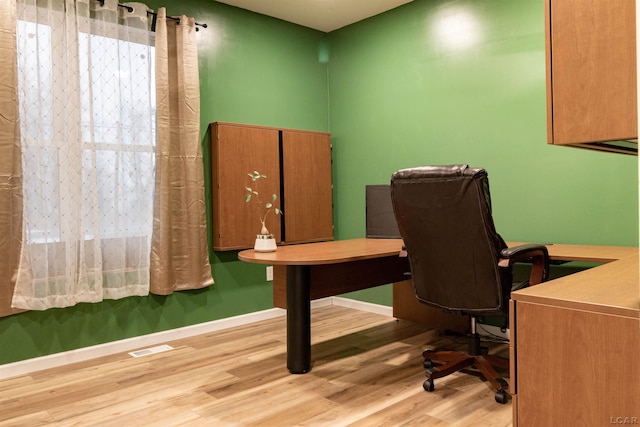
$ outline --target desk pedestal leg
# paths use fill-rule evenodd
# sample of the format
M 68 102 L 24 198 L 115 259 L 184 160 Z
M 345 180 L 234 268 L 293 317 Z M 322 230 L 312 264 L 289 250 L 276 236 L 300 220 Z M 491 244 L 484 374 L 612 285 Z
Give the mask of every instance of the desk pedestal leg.
M 311 368 L 310 309 L 310 269 L 308 266 L 294 265 L 288 265 L 286 269 L 287 322 L 287 367 L 292 374 L 301 374 L 309 372 Z

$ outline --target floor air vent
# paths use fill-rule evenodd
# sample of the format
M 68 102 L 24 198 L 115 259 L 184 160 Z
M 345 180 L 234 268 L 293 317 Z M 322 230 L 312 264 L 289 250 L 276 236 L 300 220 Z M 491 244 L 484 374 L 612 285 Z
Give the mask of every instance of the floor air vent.
M 170 346 L 165 344 L 166 345 L 162 345 L 134 351 L 127 353 L 133 357 L 140 357 L 149 355 L 166 351 L 171 350 L 174 348 Z

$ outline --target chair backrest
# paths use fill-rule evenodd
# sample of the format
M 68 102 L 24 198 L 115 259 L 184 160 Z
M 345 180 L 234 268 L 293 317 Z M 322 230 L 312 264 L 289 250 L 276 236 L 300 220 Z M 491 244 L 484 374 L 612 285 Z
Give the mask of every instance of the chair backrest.
M 499 254 L 506 244 L 496 231 L 492 217 L 488 176 L 485 170 L 464 165 L 428 166 L 399 170 L 392 175 L 391 182 L 392 201 L 396 220 L 408 254 L 416 296 L 421 302 L 453 312 L 472 314 L 484 314 L 505 313 L 511 287 L 511 270 L 498 268 Z

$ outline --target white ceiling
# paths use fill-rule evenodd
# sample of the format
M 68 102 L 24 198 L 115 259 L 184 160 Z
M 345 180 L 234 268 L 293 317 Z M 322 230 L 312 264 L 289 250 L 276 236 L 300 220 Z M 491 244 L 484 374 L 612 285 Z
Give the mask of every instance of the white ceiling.
M 216 0 L 216 1 L 287 21 L 300 25 L 325 32 L 329 32 L 408 3 L 413 0 Z

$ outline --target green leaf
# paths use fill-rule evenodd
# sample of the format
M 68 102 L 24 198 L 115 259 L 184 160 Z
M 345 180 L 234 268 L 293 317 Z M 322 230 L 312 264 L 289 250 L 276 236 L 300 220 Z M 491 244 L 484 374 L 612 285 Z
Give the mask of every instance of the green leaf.
M 250 194 L 246 194 L 244 200 L 245 202 L 249 202 L 251 199 L 252 195 Z
M 250 192 L 254 191 L 249 187 L 245 187 L 246 191 Z
M 276 201 L 277 197 L 276 194 L 272 194 L 271 199 L 272 197 L 272 201 Z
M 266 203 L 265 206 L 265 208 L 269 209 L 272 208 L 273 204 L 272 206 L 272 203 Z
M 276 215 L 277 214 L 281 214 L 283 212 L 279 209 L 277 208 L 276 207 L 274 211 Z

